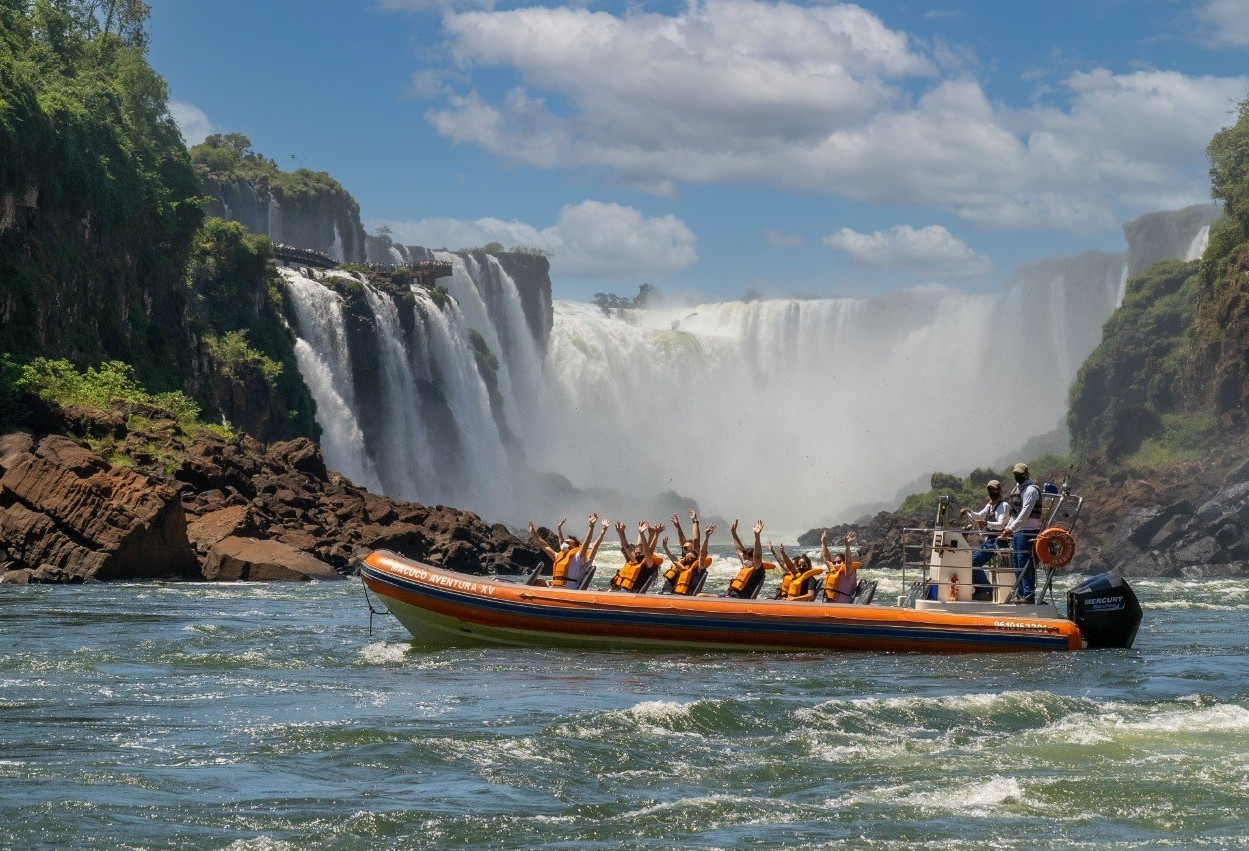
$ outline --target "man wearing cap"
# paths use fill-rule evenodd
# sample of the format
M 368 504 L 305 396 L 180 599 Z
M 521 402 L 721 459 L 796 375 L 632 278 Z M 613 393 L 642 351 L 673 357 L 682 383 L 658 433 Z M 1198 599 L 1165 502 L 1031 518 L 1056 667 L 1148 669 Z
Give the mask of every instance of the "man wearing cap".
M 1034 602 L 1035 584 L 1035 564 L 1034 543 L 1041 527 L 1041 491 L 1031 480 L 1028 465 L 1019 462 L 1013 466 L 1013 475 L 1017 486 L 1007 500 L 1013 514 L 998 539 L 1004 541 L 1011 540 L 1012 564 L 1016 574 L 1019 601 L 1030 603 Z
M 979 511 L 972 511 L 967 508 L 960 509 L 960 514 L 973 522 L 977 527 L 999 534 L 1010 519 L 1010 510 L 1008 501 L 1002 498 L 1000 481 L 994 479 L 986 483 L 988 498 L 986 503 Z M 1003 544 L 996 535 L 986 536 L 972 557 L 973 600 L 992 600 L 992 587 L 983 568 Z

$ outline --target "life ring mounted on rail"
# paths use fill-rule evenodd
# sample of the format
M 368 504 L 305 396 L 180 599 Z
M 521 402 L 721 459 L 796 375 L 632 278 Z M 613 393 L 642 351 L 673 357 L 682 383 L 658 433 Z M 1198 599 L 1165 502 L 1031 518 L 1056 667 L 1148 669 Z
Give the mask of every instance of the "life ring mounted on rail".
M 1050 527 L 1039 534 L 1035 541 L 1035 550 L 1037 557 L 1042 563 L 1054 567 L 1063 567 L 1071 562 L 1075 552 L 1075 542 L 1071 533 L 1066 529 L 1059 527 Z

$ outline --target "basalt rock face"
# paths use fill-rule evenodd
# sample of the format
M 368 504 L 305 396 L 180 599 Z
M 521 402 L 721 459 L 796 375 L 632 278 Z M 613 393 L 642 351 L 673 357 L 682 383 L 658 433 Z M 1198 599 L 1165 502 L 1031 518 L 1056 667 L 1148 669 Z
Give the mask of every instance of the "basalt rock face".
M 67 435 L 0 435 L 0 582 L 65 582 L 166 577 L 251 580 L 324 578 L 349 574 L 367 551 L 382 549 L 470 574 L 524 573 L 541 562 L 542 554 L 500 524 L 489 525 L 470 512 L 397 501 L 368 492 L 328 469 L 318 447 L 305 437 L 265 447 L 245 434 L 229 441 L 206 431 L 190 436 L 169 423 L 154 423 L 105 440 L 99 454 Z M 110 463 L 102 454 L 129 465 Z
M 318 250 L 342 262 L 363 262 L 365 258 L 365 234 L 360 219 L 359 205 L 352 196 L 340 187 L 328 186 L 319 191 L 288 196 L 280 186 L 216 180 L 205 179 L 205 188 L 211 198 L 205 208 L 206 214 L 241 223 L 251 232 L 266 235 L 274 242 Z
M 78 582 L 92 580 L 198 576 L 200 570 L 186 535 L 186 520 L 176 487 L 129 468 L 114 466 L 66 436 L 51 435 L 36 441 L 26 434 L 9 434 L 0 439 L 0 560 L 8 571 L 29 570 L 35 581 Z
M 1230 467 L 1222 457 L 1200 462 L 1186 462 L 1147 479 L 1119 483 L 1094 475 L 1080 487 L 1086 498 L 1085 509 L 1076 530 L 1077 548 L 1076 565 L 1087 574 L 1110 569 L 1128 576 L 1249 576 L 1249 460 Z

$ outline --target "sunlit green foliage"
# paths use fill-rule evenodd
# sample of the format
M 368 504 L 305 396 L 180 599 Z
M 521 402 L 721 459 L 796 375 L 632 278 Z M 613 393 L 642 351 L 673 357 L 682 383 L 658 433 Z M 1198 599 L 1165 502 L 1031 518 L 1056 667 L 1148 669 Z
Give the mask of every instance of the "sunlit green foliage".
M 282 364 L 249 347 L 246 330 L 229 331 L 220 337 L 210 334 L 205 336 L 205 345 L 210 356 L 223 370 L 235 371 L 248 367 L 258 370 L 272 390 L 276 388 L 276 383 L 283 373 Z
M 282 317 L 282 287 L 279 275 L 272 264 L 273 250 L 268 238 L 250 233 L 240 224 L 209 217 L 196 237 L 187 269 L 187 282 L 192 298 L 192 315 L 203 334 L 206 351 L 217 369 L 237 379 L 243 379 L 242 371 L 251 368 L 261 375 L 275 397 L 270 407 L 286 424 L 273 434 L 315 436 L 314 406 L 298 370 L 294 355 L 294 336 Z
M 143 406 L 164 412 L 180 424 L 198 424 L 200 407 L 182 392 L 150 393 L 135 380 L 133 367 L 114 360 L 79 372 L 68 361 L 37 358 L 22 367 L 18 385 L 22 390 L 61 407 L 79 406 L 108 410 L 117 406 L 128 407 Z
M 201 220 L 199 187 L 177 128 L 168 113 L 165 83 L 147 63 L 144 53 L 147 5 L 131 0 L 37 0 L 29 3 L 9 1 L 0 6 L 0 194 L 14 200 L 19 218 L 0 234 L 0 294 L 13 308 L 10 320 L 0 325 L 0 349 L 22 360 L 38 355 L 61 354 L 82 364 L 116 357 L 132 364 L 146 383 L 171 389 L 183 386 L 191 368 L 191 356 L 172 319 L 182 311 L 177 286 L 189 243 Z
M 284 199 L 299 200 L 324 195 L 349 196 L 341 184 L 327 173 L 301 168 L 291 172 L 283 172 L 274 161 L 253 150 L 251 140 L 241 133 L 211 134 L 204 141 L 189 150 L 197 174 L 206 182 L 227 183 L 244 183 L 277 189 Z

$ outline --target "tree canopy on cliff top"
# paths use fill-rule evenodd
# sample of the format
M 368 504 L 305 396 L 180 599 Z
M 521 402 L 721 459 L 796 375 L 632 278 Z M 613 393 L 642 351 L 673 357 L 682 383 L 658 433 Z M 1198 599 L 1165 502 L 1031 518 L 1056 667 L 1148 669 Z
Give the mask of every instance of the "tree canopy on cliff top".
M 283 172 L 275 161 L 255 151 L 249 138 L 241 133 L 211 134 L 204 141 L 190 149 L 190 155 L 197 173 L 206 183 L 244 183 L 276 189 L 284 198 L 298 200 L 323 195 L 340 196 L 352 205 L 356 203 L 344 187 L 326 172 L 301 168 L 291 172 Z

